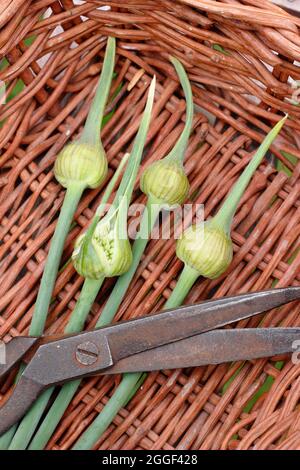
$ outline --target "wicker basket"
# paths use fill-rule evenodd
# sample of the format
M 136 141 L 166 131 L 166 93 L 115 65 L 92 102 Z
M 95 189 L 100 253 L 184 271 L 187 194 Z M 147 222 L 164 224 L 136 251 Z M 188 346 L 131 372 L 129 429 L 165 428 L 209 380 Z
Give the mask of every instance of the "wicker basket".
M 115 110 L 102 132 L 111 174 L 130 145 L 137 129 L 151 75 L 156 74 L 158 81 L 153 119 L 149 135 L 146 162 L 161 158 L 175 142 L 183 127 L 185 107 L 180 86 L 167 57 L 171 50 L 185 64 L 192 82 L 197 112 L 186 158 L 186 165 L 195 202 L 204 203 L 206 216 L 215 211 L 260 141 L 282 112 L 289 112 L 290 119 L 252 181 L 235 217 L 233 232 L 235 256 L 229 271 L 216 281 L 198 280 L 186 302 L 277 286 L 300 285 L 300 109 L 297 105 L 297 82 L 300 78 L 300 68 L 296 61 L 300 55 L 299 20 L 267 1 L 153 0 L 100 1 L 44 0 L 4 0 L 0 8 L 0 47 L 3 58 L 0 79 L 5 82 L 10 100 L 0 108 L 1 175 L 0 188 L 1 235 L 0 334 L 5 340 L 27 332 L 46 255 L 64 193 L 52 176 L 54 158 L 67 140 L 77 135 L 85 119 L 102 63 L 107 34 L 118 37 L 116 76 L 113 87 L 117 94 L 107 111 Z M 151 373 L 134 398 L 119 414 L 94 448 L 101 449 L 300 449 L 300 368 L 292 365 L 289 356 L 199 368 Z M 174 253 L 173 239 L 151 241 L 116 319 L 126 319 L 160 309 L 174 287 L 181 265 Z M 85 380 L 48 444 L 49 449 L 69 449 L 103 407 L 120 381 L 120 377 L 104 377 Z M 61 332 L 71 314 L 83 281 L 69 264 L 60 272 L 55 289 L 55 300 L 48 315 L 47 333 Z M 102 190 L 86 191 L 76 214 L 76 221 L 66 243 L 62 265 L 69 258 L 75 238 L 88 223 L 99 200 Z M 270 312 L 263 317 L 241 321 L 238 326 L 254 326 L 263 320 L 264 325 L 299 325 L 299 303 Z M 114 281 L 105 282 L 89 317 L 87 328 L 94 326 Z M 134 200 L 142 203 L 145 197 L 136 188 Z M 1 387 L 1 398 L 8 392 L 10 381 Z

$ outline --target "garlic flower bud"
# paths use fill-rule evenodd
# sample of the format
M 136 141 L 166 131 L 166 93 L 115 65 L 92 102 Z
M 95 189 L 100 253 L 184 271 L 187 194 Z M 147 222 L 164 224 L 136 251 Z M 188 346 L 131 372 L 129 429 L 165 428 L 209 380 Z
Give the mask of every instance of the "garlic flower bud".
M 176 161 L 169 161 L 165 159 L 155 162 L 147 168 L 145 170 L 141 176 L 141 184 L 140 182 L 141 189 L 147 196 L 152 198 L 160 203 L 165 203 L 171 206 L 175 204 L 182 204 L 186 198 L 189 190 L 189 183 L 182 164 Z
M 214 279 L 220 276 L 228 267 L 232 261 L 233 253 L 232 240 L 225 231 L 208 221 L 198 226 L 194 225 L 190 226 L 183 234 L 177 243 L 176 251 L 177 257 L 183 261 L 187 265 L 197 271 L 201 275 L 210 279 Z
M 274 127 L 265 138 L 229 193 L 220 209 L 213 218 L 197 226 L 193 225 L 187 229 L 177 243 L 176 251 L 178 258 L 182 260 L 186 266 L 190 268 L 200 275 L 212 279 L 216 278 L 225 272 L 231 262 L 233 255 L 233 248 L 230 236 L 231 224 L 240 200 L 255 171 L 261 162 L 265 154 L 287 119 L 285 115 Z
M 184 128 L 178 140 L 167 156 L 159 161 L 152 163 L 149 167 L 145 169 L 141 177 L 141 189 L 150 199 L 154 203 L 171 206 L 183 203 L 188 195 L 189 187 L 188 179 L 184 171 L 183 162 L 185 153 L 192 128 L 193 120 L 193 99 L 191 87 L 188 77 L 183 66 L 177 58 L 169 57 L 178 75 L 181 85 L 183 89 L 186 101 L 186 115 Z
M 71 184 L 75 183 L 83 184 L 85 187 L 94 188 L 98 187 L 104 180 L 107 174 L 108 164 L 102 145 L 91 145 L 87 143 L 75 142 L 66 145 L 56 158 L 54 169 L 55 178 L 66 188 Z
M 101 73 L 94 98 L 87 117 L 82 134 L 78 140 L 66 145 L 58 155 L 54 167 L 54 173 L 57 180 L 66 188 L 77 186 L 84 188 L 96 188 L 105 180 L 107 173 L 107 162 L 100 136 L 100 129 L 106 105 L 108 98 L 112 79 L 115 60 L 115 48 L 116 46 L 114 37 L 108 37 L 106 50 Z
M 110 223 L 102 223 L 102 220 L 96 227 L 90 239 L 84 234 L 77 239 L 72 256 L 72 261 L 77 272 L 85 278 L 96 279 L 103 277 L 109 277 L 118 276 L 126 272 L 130 267 L 132 260 L 132 255 L 130 243 L 128 238 L 119 238 L 117 231 L 118 223 L 111 227 Z

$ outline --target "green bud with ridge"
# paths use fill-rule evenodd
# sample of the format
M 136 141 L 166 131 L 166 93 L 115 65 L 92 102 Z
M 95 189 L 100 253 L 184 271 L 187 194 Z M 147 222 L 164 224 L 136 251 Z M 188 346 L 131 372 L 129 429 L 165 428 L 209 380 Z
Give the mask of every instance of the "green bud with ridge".
M 183 234 L 177 243 L 176 250 L 177 257 L 183 261 L 187 265 L 197 271 L 200 275 L 210 279 L 215 279 L 225 272 L 232 260 L 233 254 L 233 248 L 231 239 L 225 231 L 218 227 L 213 225 L 210 221 L 202 223 L 198 226 L 194 225 L 190 226 Z
M 185 124 L 182 133 L 174 146 L 166 157 L 149 165 L 144 171 L 141 176 L 140 186 L 142 191 L 150 198 L 153 203 L 170 206 L 183 203 L 187 197 L 189 190 L 189 182 L 184 170 L 183 163 L 185 153 L 192 128 L 193 120 L 193 99 L 191 87 L 188 77 L 183 66 L 177 58 L 169 57 L 178 75 L 181 85 L 183 89 L 186 101 L 186 109 Z
M 81 135 L 79 139 L 66 145 L 57 156 L 54 167 L 54 173 L 57 180 L 66 188 L 77 186 L 83 188 L 95 188 L 101 185 L 107 176 L 108 166 L 105 153 L 100 136 L 100 131 L 106 105 L 109 95 L 110 87 L 112 79 L 115 60 L 115 51 L 116 45 L 114 37 L 108 37 L 106 50 L 101 73 L 93 100 Z
M 285 123 L 287 116 L 284 116 L 274 127 L 265 138 L 229 193 L 220 209 L 214 217 L 198 225 L 193 225 L 185 230 L 183 234 L 177 243 L 176 251 L 178 258 L 182 260 L 185 264 L 188 272 L 190 267 L 194 275 L 203 276 L 210 279 L 214 279 L 218 277 L 227 270 L 232 260 L 233 254 L 233 247 L 230 235 L 232 221 L 240 200 L 255 171 L 261 162 L 265 154 Z
M 103 182 L 107 175 L 108 166 L 106 157 L 102 145 L 92 145 L 82 142 L 75 142 L 69 144 L 64 147 L 57 157 L 55 162 L 54 171 L 55 176 L 62 186 L 66 188 L 71 184 L 76 183 L 82 184 L 86 187 L 91 188 L 96 188 Z
M 142 173 L 140 186 L 142 191 L 149 197 L 153 198 L 160 203 L 165 203 L 171 206 L 177 204 L 182 204 L 185 200 L 188 194 L 189 188 L 189 183 L 182 164 L 175 161 L 169 161 L 164 159 L 155 162 L 151 165 Z

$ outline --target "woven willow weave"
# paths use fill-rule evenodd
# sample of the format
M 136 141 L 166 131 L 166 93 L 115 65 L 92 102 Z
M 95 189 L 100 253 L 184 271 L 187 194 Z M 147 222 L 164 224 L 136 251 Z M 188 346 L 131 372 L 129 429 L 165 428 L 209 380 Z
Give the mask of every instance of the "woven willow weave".
M 229 271 L 215 282 L 200 278 L 185 302 L 190 303 L 209 298 L 279 286 L 299 285 L 300 277 L 300 109 L 297 105 L 297 82 L 300 78 L 298 59 L 300 55 L 299 20 L 266 1 L 135 0 L 117 1 L 85 1 L 78 5 L 70 0 L 4 0 L 0 8 L 0 52 L 3 57 L 0 78 L 6 84 L 9 100 L 0 107 L 1 130 L 0 216 L 1 228 L 0 336 L 6 340 L 27 332 L 42 271 L 64 192 L 53 176 L 53 163 L 59 150 L 81 131 L 101 68 L 107 35 L 118 37 L 116 72 L 112 91 L 115 95 L 106 112 L 114 111 L 101 133 L 109 161 L 109 178 L 125 152 L 129 149 L 137 130 L 151 77 L 155 74 L 158 80 L 154 111 L 144 164 L 164 156 L 182 132 L 185 116 L 185 105 L 181 89 L 167 55 L 171 52 L 183 61 L 192 82 L 196 114 L 185 162 L 191 185 L 192 202 L 204 204 L 206 217 L 215 211 L 266 133 L 284 112 L 289 112 L 290 119 L 250 184 L 234 219 L 233 236 L 235 256 Z M 151 373 L 134 398 L 118 415 L 94 448 L 101 449 L 300 449 L 300 370 L 287 356 L 223 365 Z M 182 266 L 175 256 L 175 241 L 150 240 L 145 255 L 115 320 L 125 319 L 159 310 L 170 295 Z M 86 191 L 77 211 L 74 224 L 67 240 L 47 324 L 47 333 L 62 332 L 78 297 L 82 281 L 68 261 L 76 237 L 87 225 L 100 199 L 102 189 Z M 119 382 L 120 376 L 85 379 L 48 444 L 48 449 L 69 449 L 102 409 Z M 237 326 L 255 326 L 263 320 L 263 326 L 299 326 L 300 305 L 294 303 L 260 317 L 242 321 Z M 86 327 L 94 327 L 114 281 L 105 282 L 90 315 Z M 8 393 L 12 380 L 8 380 L 1 388 L 1 399 Z M 136 185 L 134 202 L 146 201 Z M 109 4 L 110 9 L 98 9 Z

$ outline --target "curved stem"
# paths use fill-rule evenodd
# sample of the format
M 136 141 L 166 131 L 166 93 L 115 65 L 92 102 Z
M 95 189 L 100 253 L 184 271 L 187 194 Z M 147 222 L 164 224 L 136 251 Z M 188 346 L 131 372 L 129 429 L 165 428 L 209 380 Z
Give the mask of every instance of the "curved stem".
M 175 68 L 180 80 L 181 85 L 184 91 L 186 102 L 186 119 L 184 129 L 180 137 L 173 148 L 170 152 L 165 158 L 169 160 L 175 159 L 183 163 L 185 151 L 187 146 L 189 137 L 191 132 L 193 121 L 193 97 L 190 83 L 188 77 L 184 68 L 178 59 L 171 56 L 170 60 Z

